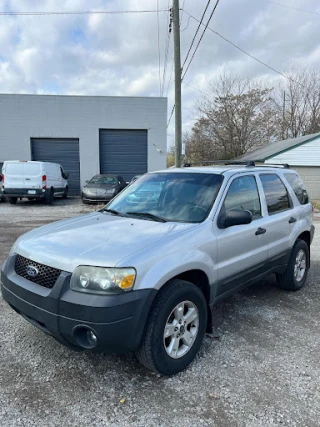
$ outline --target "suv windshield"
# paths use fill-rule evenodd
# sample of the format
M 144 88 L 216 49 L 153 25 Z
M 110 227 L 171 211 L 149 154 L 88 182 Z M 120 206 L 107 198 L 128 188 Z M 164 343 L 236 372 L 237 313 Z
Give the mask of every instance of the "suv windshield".
M 192 222 L 197 223 L 203 221 L 207 216 L 213 204 L 223 180 L 223 176 L 216 174 L 194 173 L 165 173 L 146 174 L 137 181 L 128 186 L 123 192 L 107 205 L 106 209 L 115 211 L 129 217 L 139 217 L 144 219 L 155 220 L 181 222 Z

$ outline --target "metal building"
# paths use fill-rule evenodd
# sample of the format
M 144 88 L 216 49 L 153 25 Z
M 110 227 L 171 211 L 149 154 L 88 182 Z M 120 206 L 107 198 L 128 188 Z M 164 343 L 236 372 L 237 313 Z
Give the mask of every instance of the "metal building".
M 267 164 L 279 164 L 284 163 L 289 164 L 291 168 L 296 170 L 304 181 L 309 194 L 310 198 L 314 200 L 320 200 L 320 133 L 303 136 L 297 138 L 280 141 L 267 144 L 253 151 L 238 158 L 238 160 L 259 160 L 264 162 Z
M 0 163 L 6 160 L 40 160 L 60 163 L 70 175 L 69 182 L 70 194 L 79 195 L 81 186 L 94 175 L 100 173 L 115 173 L 123 176 L 124 180 L 129 180 L 135 175 L 166 168 L 166 137 L 167 99 L 155 97 L 121 97 L 87 96 L 25 95 L 1 94 L 0 99 Z

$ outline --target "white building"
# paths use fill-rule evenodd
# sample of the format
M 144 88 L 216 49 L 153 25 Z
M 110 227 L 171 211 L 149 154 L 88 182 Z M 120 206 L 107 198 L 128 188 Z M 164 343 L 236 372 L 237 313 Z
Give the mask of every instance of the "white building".
M 6 160 L 40 160 L 60 163 L 69 174 L 70 194 L 79 194 L 81 186 L 94 175 L 100 173 L 115 173 L 123 176 L 126 181 L 135 175 L 166 168 L 166 143 L 167 99 L 154 97 L 126 97 L 80 96 L 32 95 L 23 95 L 1 94 L 0 99 L 0 164 Z
M 316 200 L 320 200 L 320 133 L 317 133 L 292 139 L 285 140 L 267 144 L 237 159 L 238 160 L 257 160 L 262 161 L 267 164 L 287 164 L 293 169 L 297 171 L 304 181 L 308 192 L 311 199 Z

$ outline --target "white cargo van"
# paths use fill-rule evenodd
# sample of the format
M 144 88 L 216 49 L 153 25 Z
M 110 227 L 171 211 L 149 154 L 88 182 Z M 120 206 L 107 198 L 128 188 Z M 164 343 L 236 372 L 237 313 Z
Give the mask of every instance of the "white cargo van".
M 54 163 L 31 161 L 5 161 L 2 168 L 2 192 L 11 204 L 15 204 L 19 198 L 26 198 L 30 200 L 35 199 L 44 199 L 51 205 L 55 196 L 61 196 L 67 199 L 68 189 L 68 178 L 69 174 L 65 173 L 61 165 Z

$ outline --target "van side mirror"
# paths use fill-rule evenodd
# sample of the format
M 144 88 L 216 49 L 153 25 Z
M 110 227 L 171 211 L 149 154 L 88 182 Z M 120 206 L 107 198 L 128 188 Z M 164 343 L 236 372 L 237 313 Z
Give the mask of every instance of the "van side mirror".
M 70 173 L 65 173 L 65 177 L 67 177 L 64 179 L 68 179 L 70 175 L 68 174 Z
M 224 218 L 220 216 L 218 223 L 220 228 L 225 228 L 237 225 L 243 225 L 251 223 L 253 219 L 252 213 L 250 211 L 241 209 L 231 209 L 229 210 L 228 210 L 224 217 Z

